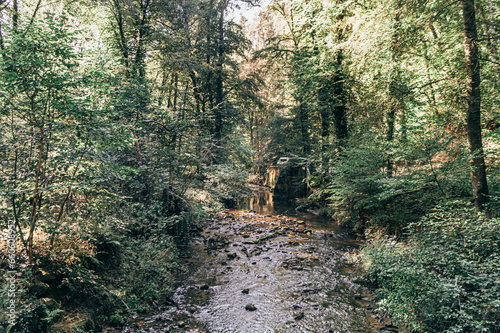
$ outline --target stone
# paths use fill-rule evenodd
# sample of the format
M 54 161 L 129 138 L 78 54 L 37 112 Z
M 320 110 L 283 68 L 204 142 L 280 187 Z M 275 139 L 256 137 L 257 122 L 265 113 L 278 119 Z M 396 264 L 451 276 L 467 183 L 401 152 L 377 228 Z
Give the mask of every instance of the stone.
M 245 310 L 249 311 L 253 311 L 257 310 L 256 306 L 250 303 L 245 306 Z
M 243 289 L 242 292 L 244 294 L 249 294 L 249 289 Z
M 303 319 L 304 317 L 304 312 L 302 312 L 300 313 L 293 318 L 297 321 L 298 321 Z
M 203 290 L 208 290 L 209 288 L 208 284 L 205 284 L 201 286 L 200 289 Z

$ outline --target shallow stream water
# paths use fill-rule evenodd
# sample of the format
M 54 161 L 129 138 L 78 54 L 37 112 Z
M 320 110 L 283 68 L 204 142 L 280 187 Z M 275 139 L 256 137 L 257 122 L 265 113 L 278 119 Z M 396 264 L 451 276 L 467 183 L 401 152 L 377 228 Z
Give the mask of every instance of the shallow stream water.
M 293 211 L 274 206 L 271 192 L 261 191 L 253 197 L 246 198 L 239 203 L 240 209 L 228 210 L 218 216 L 202 221 L 202 231 L 193 237 L 186 252 L 185 263 L 189 268 L 179 281 L 173 296 L 174 305 L 166 308 L 154 315 L 134 318 L 122 332 L 196 332 L 259 333 L 274 332 L 278 333 L 311 332 L 402 332 L 376 310 L 375 297 L 369 290 L 352 281 L 359 273 L 355 267 L 346 260 L 345 253 L 360 244 L 344 230 L 312 214 L 296 215 Z

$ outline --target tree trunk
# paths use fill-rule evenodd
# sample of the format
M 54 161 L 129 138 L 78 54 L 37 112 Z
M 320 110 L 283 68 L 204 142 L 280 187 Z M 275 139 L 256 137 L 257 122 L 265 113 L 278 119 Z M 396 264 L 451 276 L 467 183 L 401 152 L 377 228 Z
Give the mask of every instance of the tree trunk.
M 117 23 L 118 31 L 119 36 L 118 41 L 121 53 L 122 53 L 124 65 L 128 72 L 129 69 L 129 52 L 126 37 L 125 38 L 124 21 L 121 5 L 119 0 L 114 0 L 113 3 L 115 7 L 116 12 L 115 13 L 115 19 Z
M 401 85 L 400 60 L 401 51 L 399 33 L 400 35 L 400 16 L 402 7 L 401 0 L 395 0 L 394 7 L 395 13 L 391 44 L 391 57 L 393 69 L 392 68 L 391 79 L 389 85 L 389 94 L 390 100 L 389 111 L 387 115 L 387 130 L 386 139 L 389 144 L 389 148 L 392 149 L 391 144 L 394 140 L 395 123 L 396 113 L 403 109 L 404 103 L 402 99 Z M 393 177 L 393 162 L 390 152 L 387 158 L 387 177 Z
M 301 135 L 301 141 L 303 145 L 303 151 L 304 155 L 306 155 L 310 154 L 311 148 L 310 144 L 309 129 L 310 124 L 309 123 L 308 109 L 308 105 L 301 101 L 300 101 L 298 118 L 300 131 Z
M 480 75 L 479 52 L 477 42 L 477 30 L 474 0 L 461 0 L 463 15 L 464 39 L 466 69 L 467 73 L 466 82 L 467 114 L 467 124 L 468 146 L 471 157 L 470 163 L 472 171 L 471 175 L 473 194 L 475 205 L 479 210 L 483 209 L 488 200 L 488 189 L 486 173 L 486 168 L 483 154 L 483 150 L 481 126 L 481 108 Z
M 148 17 L 148 13 L 150 4 L 150 0 L 146 0 L 145 3 L 141 2 L 141 17 L 138 28 L 137 35 L 137 46 L 135 58 L 135 69 L 140 78 L 144 80 L 145 76 L 144 41 L 147 31 Z
M 14 33 L 17 33 L 18 27 L 19 10 L 18 9 L 18 0 L 13 0 L 13 10 L 12 19 L 13 29 Z
M 222 138 L 223 117 L 222 113 L 224 108 L 223 103 L 224 98 L 223 93 L 223 75 L 224 49 L 224 21 L 225 11 L 228 4 L 228 0 L 224 0 L 221 6 L 219 19 L 218 34 L 218 57 L 216 66 L 215 95 L 216 100 L 215 111 L 215 137 L 219 145 Z
M 334 113 L 336 134 L 336 138 L 341 146 L 343 144 L 347 138 L 348 134 L 347 124 L 345 102 L 344 76 L 342 72 L 343 60 L 343 53 L 341 48 L 337 55 L 337 67 L 335 72 L 334 81 L 334 87 L 335 104 Z
M 3 39 L 3 35 L 1 23 L 2 21 L 2 17 L 0 12 L 0 49 L 2 52 L 2 58 L 4 54 L 5 53 L 3 53 L 5 49 Z

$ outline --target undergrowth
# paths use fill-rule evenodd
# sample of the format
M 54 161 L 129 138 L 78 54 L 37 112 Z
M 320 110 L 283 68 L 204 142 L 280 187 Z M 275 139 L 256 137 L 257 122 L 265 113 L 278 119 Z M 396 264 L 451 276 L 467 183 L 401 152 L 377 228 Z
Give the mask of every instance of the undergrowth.
M 477 214 L 470 203 L 461 201 L 450 201 L 436 206 L 431 212 L 405 228 L 405 240 L 399 240 L 395 237 L 380 234 L 366 233 L 369 240 L 362 250 L 362 260 L 366 269 L 366 277 L 378 286 L 377 293 L 381 300 L 379 305 L 395 319 L 406 324 L 415 331 L 428 332 L 499 332 L 500 325 L 500 218 L 489 218 L 483 214 Z

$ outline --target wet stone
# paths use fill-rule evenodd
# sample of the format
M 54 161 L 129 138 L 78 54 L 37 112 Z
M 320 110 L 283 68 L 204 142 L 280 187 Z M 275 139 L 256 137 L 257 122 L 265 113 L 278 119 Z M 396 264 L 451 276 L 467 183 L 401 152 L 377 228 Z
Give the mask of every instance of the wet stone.
M 304 316 L 304 312 L 299 313 L 298 315 L 294 316 L 294 318 L 297 322 L 298 321 L 303 319 L 305 315 Z
M 256 306 L 250 303 L 245 306 L 245 310 L 249 311 L 253 311 L 257 310 Z

